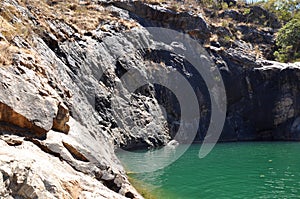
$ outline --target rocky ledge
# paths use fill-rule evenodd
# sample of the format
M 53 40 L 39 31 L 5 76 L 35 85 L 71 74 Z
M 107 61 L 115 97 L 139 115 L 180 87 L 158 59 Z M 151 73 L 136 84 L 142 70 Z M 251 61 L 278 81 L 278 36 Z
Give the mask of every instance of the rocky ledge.
M 116 148 L 132 149 L 157 147 L 165 145 L 175 136 L 180 118 L 180 108 L 176 99 L 167 89 L 155 84 L 148 84 L 134 91 L 128 89 L 128 85 L 136 84 L 134 76 L 125 81 L 121 78 L 131 70 L 139 71 L 140 76 L 147 79 L 154 75 L 156 70 L 179 71 L 189 82 L 195 91 L 199 101 L 201 114 L 201 120 L 184 126 L 200 125 L 195 141 L 202 141 L 205 136 L 210 116 L 210 101 L 206 86 L 200 74 L 195 73 L 190 64 L 186 62 L 184 57 L 166 51 L 150 49 L 151 46 L 163 46 L 167 49 L 172 49 L 175 45 L 168 43 L 158 43 L 145 27 L 151 26 L 168 28 L 187 33 L 205 47 L 207 58 L 213 61 L 215 69 L 219 69 L 225 85 L 228 105 L 224 129 L 219 141 L 260 140 L 300 140 L 300 86 L 298 82 L 300 75 L 300 64 L 284 64 L 265 60 L 271 58 L 274 47 L 274 34 L 281 24 L 270 14 L 261 22 L 250 18 L 267 12 L 259 7 L 250 7 L 250 14 L 244 14 L 236 10 L 228 10 L 217 13 L 204 8 L 202 14 L 189 12 L 177 12 L 161 4 L 152 5 L 136 1 L 131 2 L 121 1 L 91 1 L 77 5 L 67 1 L 62 4 L 58 1 L 37 4 L 34 0 L 26 2 L 10 0 L 1 1 L 0 18 L 2 22 L 0 38 L 1 53 L 0 83 L 0 198 L 143 198 L 130 184 L 124 170 L 114 152 Z M 87 27 L 71 17 L 80 11 L 86 13 L 86 18 L 90 17 L 92 22 L 97 13 L 101 16 L 94 27 Z M 230 17 L 230 23 L 221 25 L 213 21 L 216 16 L 225 20 Z M 261 28 L 254 23 L 268 24 L 268 27 Z M 60 8 L 67 14 L 59 17 Z M 189 135 L 186 129 L 187 134 L 182 136 L 182 143 Z

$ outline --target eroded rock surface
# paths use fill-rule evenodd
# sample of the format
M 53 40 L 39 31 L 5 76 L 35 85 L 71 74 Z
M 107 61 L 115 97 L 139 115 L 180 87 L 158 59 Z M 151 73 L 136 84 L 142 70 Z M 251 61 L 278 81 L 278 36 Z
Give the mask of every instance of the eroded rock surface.
M 94 178 L 77 171 L 73 169 L 70 165 L 51 155 L 43 152 L 43 151 L 31 142 L 25 141 L 19 146 L 12 148 L 3 141 L 0 141 L 1 150 L 0 163 L 1 161 L 0 170 L 0 192 L 1 198 L 80 198 L 125 198 L 111 190 L 107 189 L 101 182 Z
M 280 27 L 278 20 L 261 8 L 253 7 L 248 14 L 229 9 L 218 16 L 233 18 L 234 22 L 220 26 L 205 19 L 214 13 L 205 9 L 206 16 L 189 12 L 177 12 L 159 4 L 152 5 L 137 1 L 117 1 L 78 5 L 101 12 L 107 12 L 108 19 L 99 19 L 97 27 L 91 30 L 87 30 L 62 18 L 44 17 L 34 1 L 24 3 L 11 0 L 7 0 L 0 3 L 7 9 L 13 7 L 15 12 L 10 20 L 2 17 L 4 10 L 0 10 L 1 16 L 6 22 L 7 28 L 21 22 L 29 26 L 35 26 L 27 39 L 22 32 L 11 39 L 7 30 L 0 34 L 0 42 L 11 59 L 5 60 L 0 68 L 0 198 L 142 198 L 130 184 L 123 168 L 114 153 L 114 149 L 120 147 L 124 149 L 151 148 L 166 145 L 175 136 L 180 124 L 180 107 L 174 95 L 164 87 L 153 84 L 144 85 L 132 91 L 129 86 L 136 84 L 136 76 L 127 71 L 137 71 L 139 76 L 148 80 L 159 70 L 166 72 L 177 71 L 190 83 L 199 101 L 201 116 L 200 121 L 182 121 L 186 132 L 179 141 L 184 142 L 189 136 L 189 128 L 200 125 L 196 138 L 197 142 L 204 139 L 210 118 L 210 101 L 205 83 L 202 77 L 184 57 L 164 50 L 154 50 L 158 46 L 163 46 L 167 49 L 181 48 L 179 44 L 157 42 L 145 27 L 152 26 L 168 28 L 187 33 L 201 44 L 205 44 L 206 54 L 216 64 L 211 69 L 219 69 L 225 85 L 228 103 L 226 122 L 220 140 L 225 141 L 254 140 L 300 140 L 300 111 L 299 63 L 291 64 L 282 64 L 264 59 L 272 56 L 275 29 Z M 257 22 L 251 17 L 262 15 L 268 15 L 260 23 L 266 23 L 269 27 L 262 29 L 249 25 L 233 23 Z M 76 9 L 76 5 L 70 4 L 68 8 L 70 13 Z M 47 3 L 47 8 L 59 3 Z M 123 80 L 124 74 L 129 75 L 128 79 Z

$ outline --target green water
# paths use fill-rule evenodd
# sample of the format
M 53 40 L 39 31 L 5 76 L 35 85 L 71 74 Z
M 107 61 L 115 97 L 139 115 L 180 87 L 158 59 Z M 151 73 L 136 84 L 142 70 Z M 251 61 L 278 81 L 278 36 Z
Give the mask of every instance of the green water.
M 147 189 L 155 198 L 164 199 L 174 199 L 231 198 L 300 198 L 300 143 L 292 142 L 263 142 L 251 143 L 225 143 L 217 144 L 211 153 L 203 159 L 199 159 L 198 156 L 200 145 L 192 145 L 177 161 L 162 169 L 154 172 L 130 174 L 130 177 L 134 179 L 133 182 L 140 188 Z M 139 164 L 144 161 L 139 156 L 134 157 L 119 153 L 118 155 L 122 161 L 125 167 L 129 170 L 132 165 Z

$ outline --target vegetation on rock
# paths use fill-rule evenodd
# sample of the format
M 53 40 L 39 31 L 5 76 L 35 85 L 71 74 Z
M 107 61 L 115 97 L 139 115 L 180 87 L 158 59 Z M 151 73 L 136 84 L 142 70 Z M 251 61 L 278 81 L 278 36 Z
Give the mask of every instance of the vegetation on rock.
M 277 15 L 280 20 L 284 22 L 288 22 L 289 21 L 297 15 L 299 11 L 300 2 L 297 0 L 263 0 L 257 3 L 260 4 L 264 7 L 264 8 L 273 13 Z
M 276 44 L 279 49 L 273 53 L 277 61 L 284 62 L 290 62 L 299 61 L 300 55 L 299 49 L 300 43 L 300 0 L 266 0 L 258 3 L 268 10 L 270 12 L 274 13 L 281 21 L 284 25 L 279 31 L 276 38 Z
M 276 43 L 279 48 L 279 50 L 274 53 L 274 54 L 278 60 L 282 62 L 295 61 L 300 60 L 300 51 L 299 53 L 300 45 L 300 19 L 293 19 L 290 21 L 281 29 L 280 30 L 278 34 Z
M 168 143 L 175 134 L 180 120 L 180 107 L 171 92 L 155 85 L 144 86 L 132 95 L 127 85 L 134 82 L 136 78 L 131 78 L 129 82 L 124 82 L 121 77 L 129 70 L 139 71 L 143 80 L 151 79 L 160 68 L 149 67 L 149 63 L 161 63 L 162 70 L 179 72 L 190 84 L 199 100 L 200 120 L 185 121 L 183 126 L 189 131 L 190 126 L 200 126 L 196 141 L 203 141 L 210 115 L 210 98 L 201 76 L 182 55 L 154 49 L 163 45 L 166 49 L 180 48 L 185 53 L 191 52 L 175 42 L 158 42 L 143 26 L 148 25 L 169 28 L 188 34 L 204 46 L 209 53 L 202 58 L 212 60 L 217 66 L 208 65 L 210 71 L 220 70 L 226 89 L 229 108 L 223 133 L 220 141 L 279 140 L 300 140 L 300 105 L 294 96 L 300 95 L 300 88 L 296 82 L 300 79 L 299 64 L 290 65 L 267 61 L 269 55 L 273 55 L 275 34 L 281 26 L 280 21 L 266 9 L 258 6 L 247 5 L 240 2 L 236 5 L 203 0 L 203 4 L 194 0 L 179 2 L 174 0 L 144 3 L 140 1 L 124 1 L 22 0 L 0 0 L 0 101 L 3 105 L 0 109 L 0 154 L 4 154 L 4 158 L 0 159 L 0 199 L 9 195 L 26 198 L 74 198 L 142 198 L 130 184 L 123 168 L 114 153 L 114 149 L 120 147 L 124 149 L 149 148 L 159 147 Z M 291 37 L 282 39 L 284 49 L 284 42 L 298 41 L 298 33 L 294 31 Z M 290 22 L 278 33 L 287 34 L 295 24 Z M 291 50 L 297 52 L 299 44 L 290 42 Z M 139 50 L 146 44 L 153 44 L 153 49 Z M 181 81 L 174 81 L 174 88 L 180 88 Z M 24 176 L 20 182 L 15 180 L 15 176 Z M 297 57 L 297 53 L 290 53 L 288 57 Z M 16 169 L 18 165 L 29 169 Z M 187 134 L 181 139 L 189 139 Z M 32 173 L 41 176 L 36 178 Z M 298 15 L 295 11 L 293 19 Z M 52 171 L 58 171 L 53 175 Z

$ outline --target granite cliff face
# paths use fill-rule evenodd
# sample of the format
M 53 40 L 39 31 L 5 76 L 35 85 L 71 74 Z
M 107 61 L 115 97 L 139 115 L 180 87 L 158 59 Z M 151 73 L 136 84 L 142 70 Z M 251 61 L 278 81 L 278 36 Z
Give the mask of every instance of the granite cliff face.
M 224 129 L 219 141 L 272 140 L 299 140 L 299 132 L 296 130 L 298 125 L 299 105 L 297 101 L 299 93 L 299 88 L 297 82 L 299 71 L 299 63 L 291 64 L 285 64 L 265 60 L 272 57 L 273 51 L 276 48 L 274 42 L 276 29 L 281 26 L 278 20 L 275 16 L 263 9 L 257 6 L 249 7 L 248 14 L 243 14 L 242 10 L 228 10 L 222 11 L 216 14 L 209 10 L 204 9 L 208 16 L 211 17 L 230 19 L 227 26 L 218 26 L 213 23 L 209 24 L 202 15 L 196 15 L 190 12 L 186 12 L 178 13 L 157 5 L 148 5 L 138 2 L 133 3 L 115 2 L 114 5 L 130 11 L 133 17 L 138 21 L 145 26 L 156 26 L 174 29 L 185 32 L 204 45 L 220 71 L 225 85 L 227 98 L 227 115 Z M 202 77 L 195 74 L 192 77 L 187 77 L 195 90 L 202 91 L 197 95 L 202 107 L 202 119 L 196 140 L 199 141 L 203 140 L 207 129 L 207 122 L 210 115 L 209 110 L 210 102 Z M 180 71 L 180 63 L 169 61 L 172 58 L 163 53 L 158 52 L 151 58 L 163 60 L 175 68 Z M 186 72 L 182 72 L 182 75 L 193 73 L 193 69 L 186 64 L 185 66 Z M 175 118 L 178 119 L 178 110 L 172 106 L 166 109 L 174 112 Z M 168 94 L 160 98 L 171 99 Z M 259 24 L 267 25 L 263 27 L 256 26 Z M 252 24 L 244 25 L 247 22 Z
M 158 70 L 177 70 L 189 81 L 199 100 L 201 116 L 196 141 L 202 141 L 205 135 L 210 116 L 210 101 L 207 88 L 202 78 L 184 58 L 166 51 L 145 49 L 145 46 L 163 45 L 167 48 L 175 48 L 169 43 L 157 43 L 145 27 L 153 26 L 173 29 L 188 34 L 204 46 L 209 57 L 220 71 L 226 88 L 228 108 L 225 126 L 219 141 L 258 140 L 300 140 L 300 104 L 299 100 L 300 88 L 298 82 L 300 75 L 300 64 L 283 64 L 265 60 L 272 57 L 275 29 L 280 27 L 279 21 L 260 7 L 252 7 L 247 15 L 235 10 L 228 10 L 216 13 L 208 9 L 203 9 L 205 16 L 189 12 L 178 12 L 169 9 L 167 5 L 152 5 L 136 2 L 111 1 L 87 2 L 81 5 L 58 1 L 46 2 L 36 5 L 37 1 L 20 1 L 8 0 L 1 2 L 1 16 L 2 24 L 0 38 L 1 49 L 0 86 L 0 197 L 8 198 L 142 198 L 130 184 L 123 168 L 114 153 L 114 149 L 119 148 L 129 149 L 158 147 L 166 144 L 175 136 L 180 118 L 180 108 L 176 99 L 169 90 L 158 85 L 148 84 L 132 92 L 127 86 L 135 83 L 134 75 L 127 83 L 122 80 L 122 76 L 131 70 L 139 71 L 141 77 L 149 78 Z M 84 25 L 69 16 L 81 17 L 75 14 L 80 11 L 92 19 L 96 13 L 106 13 L 97 20 L 83 21 Z M 223 26 L 209 21 L 215 18 L 230 18 L 231 22 Z M 260 16 L 260 12 L 266 15 L 263 22 L 255 20 L 254 16 Z M 264 23 L 269 27 L 263 29 L 254 25 Z M 68 14 L 61 17 L 59 8 Z M 149 67 L 159 63 L 159 68 Z M 251 25 L 244 24 L 251 21 Z

